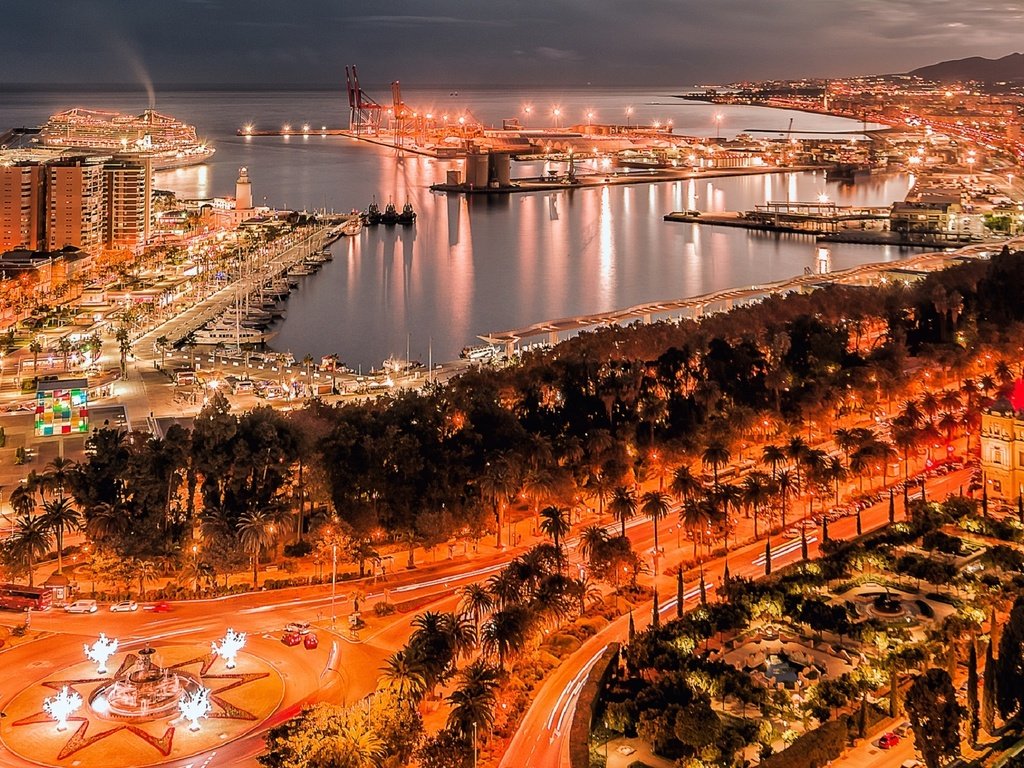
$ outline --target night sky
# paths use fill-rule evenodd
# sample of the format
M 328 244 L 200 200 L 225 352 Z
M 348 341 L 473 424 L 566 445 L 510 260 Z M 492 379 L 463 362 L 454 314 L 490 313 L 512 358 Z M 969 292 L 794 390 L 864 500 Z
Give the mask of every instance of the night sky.
M 678 85 L 739 80 L 900 72 L 941 60 L 976 55 L 998 57 L 1019 49 L 1024 31 L 1024 1 L 979 3 L 966 0 L 473 0 L 273 0 L 11 0 L 3 3 L 4 49 L 0 83 L 94 84 L 154 82 L 158 84 L 279 84 L 338 85 L 346 63 L 357 63 L 367 85 L 398 78 L 410 85 L 464 86 L 500 84 L 545 85 Z

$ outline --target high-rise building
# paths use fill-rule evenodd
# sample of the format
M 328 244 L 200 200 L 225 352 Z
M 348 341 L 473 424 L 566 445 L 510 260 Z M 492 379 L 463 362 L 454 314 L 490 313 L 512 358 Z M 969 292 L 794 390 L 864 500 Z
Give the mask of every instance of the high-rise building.
M 77 156 L 53 161 L 46 165 L 46 198 L 47 202 L 46 243 L 47 250 L 55 251 L 69 245 L 77 247 L 89 253 L 98 253 L 105 245 L 105 191 L 103 161 L 108 158 Z
M 104 246 L 114 250 L 135 250 L 145 245 L 149 238 L 152 215 L 152 185 L 151 160 L 117 161 L 104 165 L 106 210 Z
M 20 162 L 11 164 L 0 164 L 0 252 L 17 248 L 36 250 L 44 247 L 45 217 L 45 192 L 43 167 L 34 162 Z

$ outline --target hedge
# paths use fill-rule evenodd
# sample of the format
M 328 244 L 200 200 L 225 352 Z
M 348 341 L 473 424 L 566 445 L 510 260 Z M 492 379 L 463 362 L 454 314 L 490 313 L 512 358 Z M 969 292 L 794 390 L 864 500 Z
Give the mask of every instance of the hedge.
M 818 728 L 800 736 L 787 748 L 769 757 L 761 763 L 762 768 L 821 768 L 840 756 L 845 749 L 848 738 L 848 730 L 845 722 L 834 720 L 823 724 Z

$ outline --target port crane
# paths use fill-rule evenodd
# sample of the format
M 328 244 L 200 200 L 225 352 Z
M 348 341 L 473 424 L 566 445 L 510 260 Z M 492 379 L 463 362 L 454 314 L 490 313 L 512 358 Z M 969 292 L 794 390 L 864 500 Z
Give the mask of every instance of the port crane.
M 381 119 L 382 107 L 360 87 L 356 65 L 351 65 L 351 72 L 349 66 L 345 67 L 347 93 L 350 109 L 349 125 L 351 130 L 358 135 L 364 132 L 375 134 L 379 132 Z

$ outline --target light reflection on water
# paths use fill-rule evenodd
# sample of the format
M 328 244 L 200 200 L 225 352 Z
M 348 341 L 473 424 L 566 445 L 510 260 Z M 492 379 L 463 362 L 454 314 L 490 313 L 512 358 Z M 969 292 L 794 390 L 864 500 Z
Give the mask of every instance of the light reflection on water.
M 250 120 L 263 127 L 292 123 L 337 126 L 345 120 L 344 92 L 157 94 L 157 109 L 194 123 L 218 150 L 211 164 L 157 174 L 155 186 L 197 197 L 231 194 L 239 166 L 248 166 L 257 202 L 292 208 L 362 209 L 375 197 L 379 203 L 411 201 L 419 215 L 414 229 L 367 229 L 334 245 L 335 259 L 293 294 L 274 346 L 316 356 L 336 352 L 350 365 L 375 366 L 388 355 L 404 355 L 408 339 L 413 357 L 425 361 L 430 340 L 436 361 L 451 358 L 480 334 L 583 313 L 590 313 L 789 277 L 815 265 L 814 239 L 663 222 L 663 214 L 680 208 L 717 211 L 743 209 L 772 200 L 815 201 L 822 192 L 838 204 L 886 205 L 905 196 L 910 177 L 873 178 L 854 187 L 829 183 L 821 173 L 701 179 L 646 186 L 612 186 L 495 197 L 449 197 L 428 191 L 454 164 L 336 137 L 240 138 L 234 129 Z M 714 134 L 713 113 L 723 112 L 722 135 L 758 126 L 784 132 L 793 117 L 795 134 L 802 130 L 856 130 L 860 124 L 811 115 L 753 108 L 726 108 L 670 100 L 666 92 L 631 95 L 634 122 L 672 118 L 678 133 Z M 37 124 L 54 112 L 73 105 L 141 111 L 145 97 L 122 94 L 7 94 L 0 108 L 0 127 Z M 464 105 L 490 124 L 519 114 L 524 97 L 506 92 L 418 93 L 407 90 L 407 104 L 429 103 L 454 115 Z M 534 104 L 561 103 L 564 124 L 580 120 L 587 107 L 599 112 L 595 120 L 622 121 L 622 93 L 592 90 L 554 94 L 532 100 Z M 899 249 L 840 245 L 832 246 L 833 268 L 905 257 Z M 514 175 L 541 175 L 544 163 L 514 165 Z

